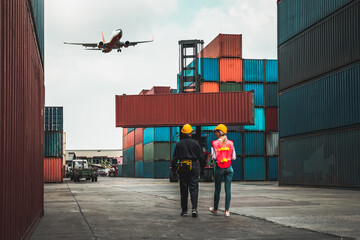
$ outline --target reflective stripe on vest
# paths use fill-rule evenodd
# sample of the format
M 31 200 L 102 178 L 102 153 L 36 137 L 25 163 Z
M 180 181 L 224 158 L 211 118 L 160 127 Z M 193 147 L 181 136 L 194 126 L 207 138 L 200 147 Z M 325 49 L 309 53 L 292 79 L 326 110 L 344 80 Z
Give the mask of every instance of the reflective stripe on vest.
M 233 150 L 233 143 L 231 140 L 227 140 L 225 146 L 223 146 L 222 141 L 218 140 L 214 140 L 212 143 L 216 156 L 217 165 L 221 168 L 227 168 L 231 166 L 231 161 Z

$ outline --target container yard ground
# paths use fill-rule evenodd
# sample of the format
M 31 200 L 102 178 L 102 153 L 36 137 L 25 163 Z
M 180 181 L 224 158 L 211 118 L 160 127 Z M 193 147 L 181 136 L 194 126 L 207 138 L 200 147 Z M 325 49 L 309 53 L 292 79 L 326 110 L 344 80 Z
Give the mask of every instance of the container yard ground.
M 107 178 L 99 178 L 97 183 L 86 181 L 76 183 L 66 180 L 61 184 L 45 184 L 44 210 L 45 214 L 31 237 L 32 240 L 43 239 L 181 239 L 327 239 L 360 238 L 360 191 L 336 189 L 289 187 L 279 187 L 276 182 L 233 182 L 232 186 L 231 217 L 227 218 L 222 215 L 214 216 L 208 212 L 208 208 L 211 204 L 213 193 L 213 183 L 200 183 L 199 210 L 199 218 L 185 217 L 180 217 L 179 187 L 177 183 L 171 183 L 166 179 L 120 178 Z M 224 206 L 224 189 L 222 189 L 220 206 Z

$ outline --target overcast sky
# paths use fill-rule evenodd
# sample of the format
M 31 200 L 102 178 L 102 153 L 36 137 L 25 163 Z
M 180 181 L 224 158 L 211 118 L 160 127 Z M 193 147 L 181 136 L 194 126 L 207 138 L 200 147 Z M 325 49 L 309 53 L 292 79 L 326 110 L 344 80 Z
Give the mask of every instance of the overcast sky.
M 179 40 L 196 39 L 204 39 L 204 47 L 220 33 L 242 34 L 243 42 L 243 58 L 258 59 L 277 59 L 276 0 L 111 0 L 63 0 L 59 1 L 45 0 L 45 106 L 64 106 L 64 130 L 67 135 L 66 139 L 67 149 L 122 149 L 122 128 L 115 128 L 115 95 L 128 94 L 137 94 L 143 89 L 149 89 L 153 86 L 169 86 L 176 89 L 176 75 L 179 70 Z M 100 51 L 85 51 L 82 46 L 63 45 L 63 41 L 74 42 L 100 42 L 102 30 L 107 41 L 112 31 L 119 28 L 123 30 L 123 40 L 135 41 L 155 39 L 153 43 L 142 44 L 124 49 L 119 54 L 115 51 L 105 54 Z

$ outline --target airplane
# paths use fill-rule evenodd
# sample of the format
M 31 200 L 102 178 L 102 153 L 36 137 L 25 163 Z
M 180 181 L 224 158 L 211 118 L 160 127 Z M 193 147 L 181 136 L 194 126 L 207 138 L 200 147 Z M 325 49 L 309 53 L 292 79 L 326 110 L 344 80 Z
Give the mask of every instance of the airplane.
M 108 53 L 112 51 L 113 49 L 117 49 L 117 52 L 121 52 L 121 48 L 124 47 L 126 48 L 130 46 L 134 46 L 140 43 L 154 42 L 154 39 L 146 41 L 128 42 L 130 41 L 127 41 L 123 42 L 119 40 L 122 38 L 123 32 L 121 29 L 117 29 L 113 31 L 109 42 L 106 42 L 102 32 L 102 39 L 103 40 L 98 43 L 74 43 L 64 42 L 64 44 L 79 45 L 80 45 L 84 46 L 86 50 L 102 50 L 103 53 Z

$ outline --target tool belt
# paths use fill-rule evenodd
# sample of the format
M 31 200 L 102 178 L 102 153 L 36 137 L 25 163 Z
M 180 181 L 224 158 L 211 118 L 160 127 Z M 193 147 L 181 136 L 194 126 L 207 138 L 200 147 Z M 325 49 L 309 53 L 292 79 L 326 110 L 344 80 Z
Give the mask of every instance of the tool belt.
M 192 160 L 190 159 L 184 159 L 180 160 L 180 161 L 178 165 L 178 169 L 176 169 L 180 172 L 190 172 L 192 169 Z

